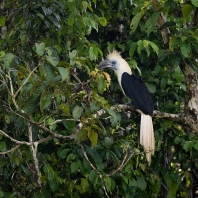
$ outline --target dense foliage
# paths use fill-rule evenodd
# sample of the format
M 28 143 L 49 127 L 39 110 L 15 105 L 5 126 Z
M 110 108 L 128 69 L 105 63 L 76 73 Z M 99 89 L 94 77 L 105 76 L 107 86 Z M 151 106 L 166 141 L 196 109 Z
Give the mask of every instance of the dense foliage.
M 158 12 L 153 8 L 152 1 L 138 0 L 134 1 L 126 0 L 95 0 L 91 1 L 75 0 L 47 0 L 30 2 L 25 0 L 11 1 L 6 1 L 0 17 L 0 27 L 7 26 L 8 30 L 5 38 L 0 40 L 0 106 L 0 152 L 0 197 L 106 197 L 186 197 L 195 192 L 198 154 L 198 144 L 196 134 L 179 124 L 162 118 L 153 118 L 156 142 L 156 151 L 152 161 L 151 166 L 147 166 L 145 155 L 138 139 L 139 135 L 140 118 L 139 113 L 122 111 L 115 105 L 129 102 L 122 93 L 112 71 L 97 71 L 97 65 L 110 50 L 117 49 L 130 65 L 134 73 L 138 74 L 146 83 L 152 95 L 156 110 L 177 114 L 187 109 L 188 96 L 186 92 L 186 86 L 180 66 L 182 61 L 188 62 L 196 72 L 198 67 L 195 60 L 198 56 L 198 21 L 194 18 L 197 14 L 198 6 L 196 0 L 165 0 L 160 2 Z M 161 30 L 168 27 L 171 35 L 169 42 L 165 44 L 163 40 Z M 164 14 L 167 22 L 161 27 L 157 24 L 160 11 Z M 37 170 L 35 159 L 38 159 L 38 175 Z M 29 145 L 31 142 L 37 142 L 38 144 Z

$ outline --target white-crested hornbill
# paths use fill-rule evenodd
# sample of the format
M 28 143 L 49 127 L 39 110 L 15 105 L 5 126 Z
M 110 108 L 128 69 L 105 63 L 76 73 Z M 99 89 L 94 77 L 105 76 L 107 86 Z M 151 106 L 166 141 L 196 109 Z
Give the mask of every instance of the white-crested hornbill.
M 101 62 L 97 68 L 101 70 L 105 68 L 110 68 L 114 70 L 116 74 L 121 88 L 125 96 L 129 98 L 132 102 L 135 108 L 141 112 L 140 138 L 140 143 L 143 147 L 145 152 L 146 152 L 146 157 L 149 164 L 150 166 L 151 160 L 151 155 L 154 155 L 155 147 L 155 141 L 153 128 L 152 117 L 151 117 L 153 113 L 153 105 L 152 98 L 148 89 L 145 84 L 139 77 L 134 74 L 132 74 L 132 72 L 128 64 L 121 56 L 118 52 L 114 50 L 114 51 L 108 54 L 107 59 Z

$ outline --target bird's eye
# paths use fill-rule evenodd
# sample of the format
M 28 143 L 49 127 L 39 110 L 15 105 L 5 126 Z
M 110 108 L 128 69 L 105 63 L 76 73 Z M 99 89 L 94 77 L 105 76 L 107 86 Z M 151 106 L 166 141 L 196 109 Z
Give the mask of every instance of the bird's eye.
M 113 66 L 115 63 L 116 65 L 116 61 L 112 61 Z

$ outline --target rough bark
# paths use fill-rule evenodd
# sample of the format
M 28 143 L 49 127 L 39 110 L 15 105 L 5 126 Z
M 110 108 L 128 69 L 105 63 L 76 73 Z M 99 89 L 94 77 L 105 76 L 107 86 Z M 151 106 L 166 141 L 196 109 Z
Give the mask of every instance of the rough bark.
M 189 109 L 178 116 L 180 117 L 175 117 L 167 116 L 169 117 L 164 117 L 165 114 L 161 115 L 165 118 L 171 119 L 172 121 L 176 120 L 175 121 L 190 128 L 191 132 L 198 132 L 198 81 L 197 76 L 195 72 L 192 67 L 191 67 L 183 60 L 180 65 L 179 65 L 184 75 L 186 85 L 187 89 L 188 99 L 188 105 L 187 109 Z M 165 45 L 168 43 L 170 34 L 170 30 L 167 28 L 161 30 L 161 34 Z M 152 0 L 152 6 L 154 11 L 160 11 L 161 8 L 158 0 Z M 166 22 L 165 18 L 163 13 L 161 11 L 158 21 L 158 25 L 161 26 Z M 197 23 L 197 19 L 196 17 L 198 13 L 196 10 L 194 14 L 194 19 L 193 23 L 195 24 Z
M 170 31 L 168 27 L 167 27 L 163 29 L 162 28 L 161 32 L 164 44 L 167 44 L 169 41 Z M 162 27 L 160 26 L 164 25 L 165 22 L 166 24 L 166 20 L 164 16 L 163 12 L 160 12 L 160 14 L 158 18 L 158 22 L 157 20 L 159 26 Z M 152 6 L 155 12 L 159 12 L 160 11 L 160 7 L 159 2 L 158 0 L 153 0 L 152 2 Z

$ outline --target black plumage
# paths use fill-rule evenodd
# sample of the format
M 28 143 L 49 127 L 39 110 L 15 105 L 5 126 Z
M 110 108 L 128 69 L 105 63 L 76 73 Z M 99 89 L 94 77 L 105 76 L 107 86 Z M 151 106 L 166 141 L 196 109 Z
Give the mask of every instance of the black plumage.
M 153 103 L 151 95 L 147 87 L 143 81 L 136 75 L 135 74 L 131 74 L 131 75 L 125 72 L 122 74 L 121 81 L 122 88 L 126 96 L 131 99 L 135 108 L 141 110 L 144 114 L 148 115 L 152 115 L 153 113 Z

